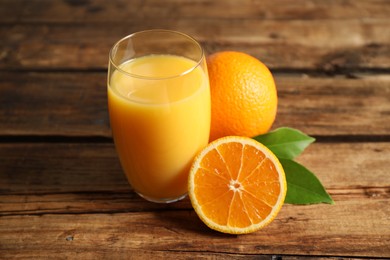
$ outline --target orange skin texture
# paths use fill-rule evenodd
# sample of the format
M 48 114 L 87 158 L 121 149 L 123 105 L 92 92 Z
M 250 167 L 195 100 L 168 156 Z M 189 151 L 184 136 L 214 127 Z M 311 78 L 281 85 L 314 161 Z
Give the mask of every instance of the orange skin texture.
M 273 77 L 269 69 L 259 60 L 245 53 L 232 51 L 224 51 L 212 54 L 207 59 L 207 63 L 210 82 L 211 100 L 211 126 L 210 141 L 229 135 L 252 137 L 268 132 L 272 126 L 276 116 L 277 110 L 277 91 Z

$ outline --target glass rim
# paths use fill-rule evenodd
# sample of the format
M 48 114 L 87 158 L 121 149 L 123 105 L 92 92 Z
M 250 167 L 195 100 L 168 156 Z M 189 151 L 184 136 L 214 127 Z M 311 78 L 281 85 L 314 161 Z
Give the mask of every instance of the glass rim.
M 148 80 L 163 80 L 176 78 L 181 77 L 190 73 L 200 66 L 205 58 L 204 50 L 200 44 L 196 39 L 189 35 L 178 31 L 163 29 L 151 29 L 149 30 L 144 30 L 132 33 L 122 38 L 116 42 L 110 50 L 109 55 L 109 61 L 119 72 L 131 77 Z M 155 32 L 159 32 L 176 34 L 188 39 L 198 47 L 200 51 L 200 56 L 199 60 L 195 60 L 195 65 L 179 74 L 167 77 L 159 77 L 147 76 L 131 73 L 128 72 L 120 68 L 120 64 L 116 64 L 113 59 L 113 52 L 116 47 L 121 43 L 137 35 L 147 33 L 153 33 Z

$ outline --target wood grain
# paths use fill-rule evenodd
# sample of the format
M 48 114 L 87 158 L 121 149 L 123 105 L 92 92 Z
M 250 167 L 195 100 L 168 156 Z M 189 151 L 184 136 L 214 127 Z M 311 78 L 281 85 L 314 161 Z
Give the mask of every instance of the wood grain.
M 224 50 L 231 50 L 242 51 L 257 57 L 272 69 L 285 70 L 299 70 L 340 71 L 375 69 L 388 70 L 390 51 L 390 21 L 385 19 L 343 20 L 292 20 L 287 23 L 283 20 L 231 19 L 211 19 L 194 20 L 189 18 L 171 19 L 128 20 L 122 26 L 106 24 L 42 24 L 34 25 L 30 24 L 0 25 L 1 50 L 0 57 L 0 70 L 46 70 L 59 69 L 68 70 L 103 69 L 107 67 L 109 50 L 116 41 L 125 36 L 134 32 L 147 29 L 161 28 L 181 31 L 191 35 L 201 42 L 208 53 Z
M 119 160 L 115 151 L 114 145 L 110 143 L 105 144 L 56 143 L 40 143 L 36 144 L 32 143 L 2 143 L 0 146 L 0 188 L 1 194 L 25 194 L 27 195 L 51 193 L 106 192 L 114 191 L 121 192 L 125 191 L 129 193 L 130 189 L 121 170 Z
M 134 0 L 130 1 L 124 0 L 111 1 L 109 5 L 103 0 L 88 1 L 84 0 L 69 0 L 57 1 L 45 0 L 35 1 L 13 0 L 2 0 L 2 9 L 0 9 L 0 23 L 41 23 L 45 22 L 56 23 L 78 23 L 82 22 L 95 23 L 121 23 L 130 19 L 149 19 L 157 17 L 161 19 L 172 18 L 182 18 L 203 19 L 208 18 L 231 19 L 237 18 L 244 19 L 284 19 L 288 20 L 301 19 L 313 20 L 322 19 L 342 19 L 381 18 L 386 19 L 390 10 L 390 6 L 387 0 L 378 0 L 374 1 L 366 0 L 350 0 L 341 2 L 336 0 L 323 1 L 313 0 L 297 0 L 293 2 L 286 0 L 275 2 L 271 0 L 256 1 L 246 0 L 237 1 L 231 0 L 222 1 L 204 0 L 200 1 L 182 0 L 168 0 L 164 1 L 154 0 Z
M 31 216 L 4 216 L 0 218 L 0 249 L 8 255 L 28 257 L 44 255 L 69 256 L 69 252 L 78 253 L 79 258 L 89 257 L 100 258 L 111 253 L 117 254 L 127 252 L 131 254 L 138 250 L 144 250 L 150 252 L 187 253 L 234 254 L 271 254 L 280 253 L 289 255 L 318 255 L 374 257 L 386 257 L 390 255 L 390 249 L 388 243 L 390 235 L 385 228 L 388 223 L 388 217 L 390 210 L 388 199 L 362 200 L 339 201 L 335 206 L 318 205 L 301 207 L 285 205 L 280 213 L 272 223 L 261 231 L 247 235 L 239 236 L 226 235 L 215 232 L 205 226 L 192 210 L 148 212 L 137 212 L 110 214 L 74 214 Z
M 289 126 L 297 128 L 311 135 L 347 135 L 351 137 L 355 135 L 367 135 L 373 137 L 383 135 L 387 136 L 390 132 L 390 122 L 388 123 L 390 112 L 390 74 L 376 75 L 357 75 L 353 78 L 333 77 L 323 78 L 325 77 L 295 77 L 276 75 L 276 81 L 279 98 L 277 118 L 274 127 L 283 126 Z
M 55 249 L 51 248 L 44 251 L 40 250 L 17 251 L 11 250 L 7 250 L 1 255 L 8 259 L 17 258 L 25 259 L 38 258 L 44 259 L 55 258 L 72 258 L 72 259 L 81 257 L 83 259 L 130 259 L 134 260 L 141 259 L 139 260 L 148 259 L 176 259 L 180 260 L 197 259 L 217 259 L 225 260 L 223 259 L 268 260 L 272 258 L 279 259 L 281 255 L 253 255 L 233 253 L 230 254 L 209 252 L 188 252 L 171 249 L 151 251 L 140 249 L 132 249 L 120 247 L 121 248 L 113 248 L 109 246 L 106 250 L 101 249 L 95 250 L 90 249 L 80 251 L 79 249 L 75 249 L 70 245 L 66 245 L 59 249 Z M 294 256 L 283 256 L 283 259 L 292 260 L 305 258 L 308 259 L 314 258 L 309 256 L 308 257 L 302 256 L 298 257 Z M 328 256 L 321 258 L 315 257 L 316 260 L 326 259 L 329 260 Z M 63 252 L 64 248 L 69 251 L 67 253 Z
M 0 87 L 2 94 L 0 98 L 0 129 L 1 135 L 36 135 L 40 136 L 49 135 L 110 136 L 109 119 L 107 110 L 106 77 L 106 73 L 57 73 L 53 74 L 29 73 L 14 73 L 8 74 L 4 73 L 0 79 Z
M 90 136 L 111 137 L 107 108 L 106 85 L 106 73 L 3 73 L 0 82 L 0 135 L 9 136 L 42 136 L 46 135 L 57 136 Z M 357 75 L 353 78 L 337 77 L 312 77 L 305 75 L 293 75 L 275 74 L 279 98 L 278 112 L 274 128 L 281 126 L 288 126 L 297 128 L 311 135 L 333 136 L 340 135 L 387 136 L 390 132 L 390 77 L 386 74 L 367 74 Z

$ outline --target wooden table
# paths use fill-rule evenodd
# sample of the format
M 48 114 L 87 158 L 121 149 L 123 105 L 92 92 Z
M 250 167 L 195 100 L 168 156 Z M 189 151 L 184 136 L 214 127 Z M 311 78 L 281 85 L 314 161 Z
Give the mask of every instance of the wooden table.
M 18 258 L 39 259 L 43 258 L 106 259 L 129 258 L 174 259 L 210 258 L 215 259 L 294 259 L 302 256 L 389 258 L 390 251 L 390 2 L 386 0 L 354 0 L 238 1 L 186 0 L 82 1 L 72 0 L 56 1 L 0 0 L 0 259 Z M 306 206 L 284 205 L 280 214 L 268 227 L 255 233 L 240 236 L 226 235 L 212 231 L 199 220 L 187 199 L 170 205 L 155 204 L 144 201 L 133 192 L 124 177 L 112 141 L 106 103 L 106 73 L 109 49 L 117 39 L 133 32 L 152 28 L 161 28 L 177 30 L 190 34 L 200 41 L 208 53 L 223 50 L 244 51 L 262 60 L 274 73 L 278 89 L 279 103 L 277 119 L 273 127 L 288 126 L 297 128 L 318 139 L 298 160 L 316 173 L 337 203 L 332 206 L 323 204 Z

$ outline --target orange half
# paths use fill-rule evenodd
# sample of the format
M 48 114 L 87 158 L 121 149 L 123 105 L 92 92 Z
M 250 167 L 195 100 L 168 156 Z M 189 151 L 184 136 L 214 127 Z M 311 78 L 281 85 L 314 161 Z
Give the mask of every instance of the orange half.
M 193 207 L 200 219 L 210 228 L 221 232 L 233 234 L 242 234 L 254 232 L 269 224 L 276 216 L 283 205 L 287 189 L 285 173 L 277 157 L 266 147 L 253 139 L 245 137 L 229 136 L 215 140 L 202 150 L 195 159 L 189 174 L 189 196 Z

